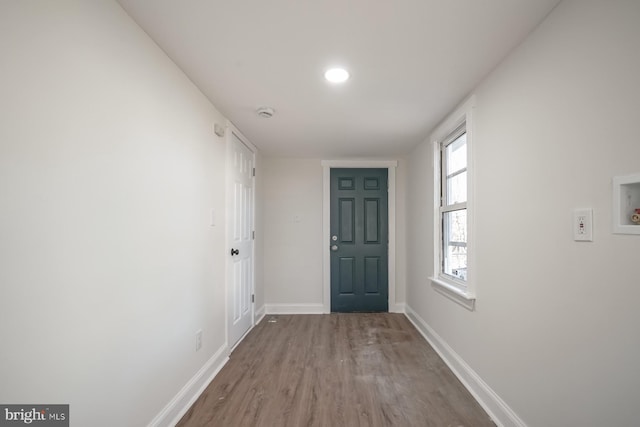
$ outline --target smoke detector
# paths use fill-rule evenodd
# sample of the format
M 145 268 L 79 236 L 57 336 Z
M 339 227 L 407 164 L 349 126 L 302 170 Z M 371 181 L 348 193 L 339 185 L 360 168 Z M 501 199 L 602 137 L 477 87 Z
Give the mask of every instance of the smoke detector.
M 265 118 L 270 118 L 274 115 L 275 111 L 273 108 L 269 107 L 261 107 L 256 110 L 256 111 L 259 116 Z

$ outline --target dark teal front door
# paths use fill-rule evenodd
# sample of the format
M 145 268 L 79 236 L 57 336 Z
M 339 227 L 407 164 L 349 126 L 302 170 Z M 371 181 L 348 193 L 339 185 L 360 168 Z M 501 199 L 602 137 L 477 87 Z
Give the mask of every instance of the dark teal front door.
M 331 312 L 388 312 L 388 169 L 331 169 L 330 181 L 331 203 L 330 210 L 331 240 Z

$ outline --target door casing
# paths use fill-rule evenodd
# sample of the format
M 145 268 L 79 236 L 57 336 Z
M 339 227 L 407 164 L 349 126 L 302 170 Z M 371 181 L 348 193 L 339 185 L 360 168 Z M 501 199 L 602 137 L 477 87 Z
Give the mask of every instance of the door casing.
M 330 169 L 335 168 L 386 168 L 388 172 L 388 183 L 389 187 L 388 202 L 389 240 L 388 263 L 388 284 L 389 312 L 403 312 L 403 308 L 396 304 L 396 284 L 395 280 L 396 272 L 396 175 L 397 161 L 362 161 L 340 160 L 325 160 L 321 162 L 323 169 L 323 267 L 323 313 L 331 313 L 331 294 L 330 241 L 331 237 L 330 224 Z

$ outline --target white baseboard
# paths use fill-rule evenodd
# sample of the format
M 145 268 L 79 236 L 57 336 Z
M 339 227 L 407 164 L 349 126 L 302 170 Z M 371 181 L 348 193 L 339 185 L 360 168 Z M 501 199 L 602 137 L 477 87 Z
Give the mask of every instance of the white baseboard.
M 325 309 L 323 304 L 265 304 L 260 310 L 256 311 L 256 324 L 267 314 L 319 314 L 328 313 Z M 394 313 L 405 313 L 405 303 L 397 303 L 389 307 L 389 312 Z
M 265 304 L 264 306 L 263 304 L 260 308 L 255 311 L 254 316 L 254 325 L 257 325 L 263 319 L 266 314 Z
M 324 314 L 324 308 L 323 304 L 265 304 L 265 310 L 266 314 Z
M 406 307 L 405 308 L 405 303 L 396 303 L 396 304 L 389 306 L 389 312 L 392 313 L 405 313 Z
M 462 383 L 489 415 L 494 422 L 499 427 L 527 427 L 525 423 L 517 415 L 447 343 L 408 305 L 406 305 L 406 316 L 440 356 Z
M 228 354 L 228 348 L 226 344 L 217 351 L 177 394 L 148 425 L 148 427 L 154 427 L 175 426 L 198 398 L 226 363 L 229 359 Z

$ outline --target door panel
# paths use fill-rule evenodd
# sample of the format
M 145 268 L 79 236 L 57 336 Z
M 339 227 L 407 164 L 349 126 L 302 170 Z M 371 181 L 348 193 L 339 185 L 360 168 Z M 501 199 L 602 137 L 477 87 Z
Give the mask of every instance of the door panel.
M 340 289 L 339 290 L 341 294 L 353 294 L 354 290 L 355 268 L 355 263 L 353 258 L 348 257 L 344 257 L 339 259 L 339 268 L 340 270 L 339 274 L 340 280 L 339 285 Z
M 364 239 L 366 243 L 380 243 L 379 236 L 380 227 L 379 220 L 380 222 L 379 199 L 365 199 L 364 204 L 364 217 L 365 225 L 364 229 L 365 233 Z
M 376 293 L 380 293 L 380 257 L 365 257 L 364 263 L 365 267 L 365 292 L 369 294 Z
M 387 169 L 331 169 L 331 205 L 330 209 L 331 235 L 337 238 L 329 243 L 332 247 L 331 254 L 331 312 L 357 312 L 388 311 L 388 206 Z
M 340 199 L 339 202 L 340 218 L 339 229 L 339 241 L 342 243 L 354 243 L 355 225 L 354 207 L 355 201 L 354 199 Z
M 253 284 L 253 242 L 252 238 L 253 224 L 253 152 L 231 131 L 229 151 L 229 180 L 230 196 L 229 205 L 233 210 L 229 212 L 228 225 L 228 241 L 230 246 L 228 254 L 229 272 L 228 299 L 228 334 L 229 346 L 233 346 L 246 332 L 251 327 L 253 320 L 252 302 Z

